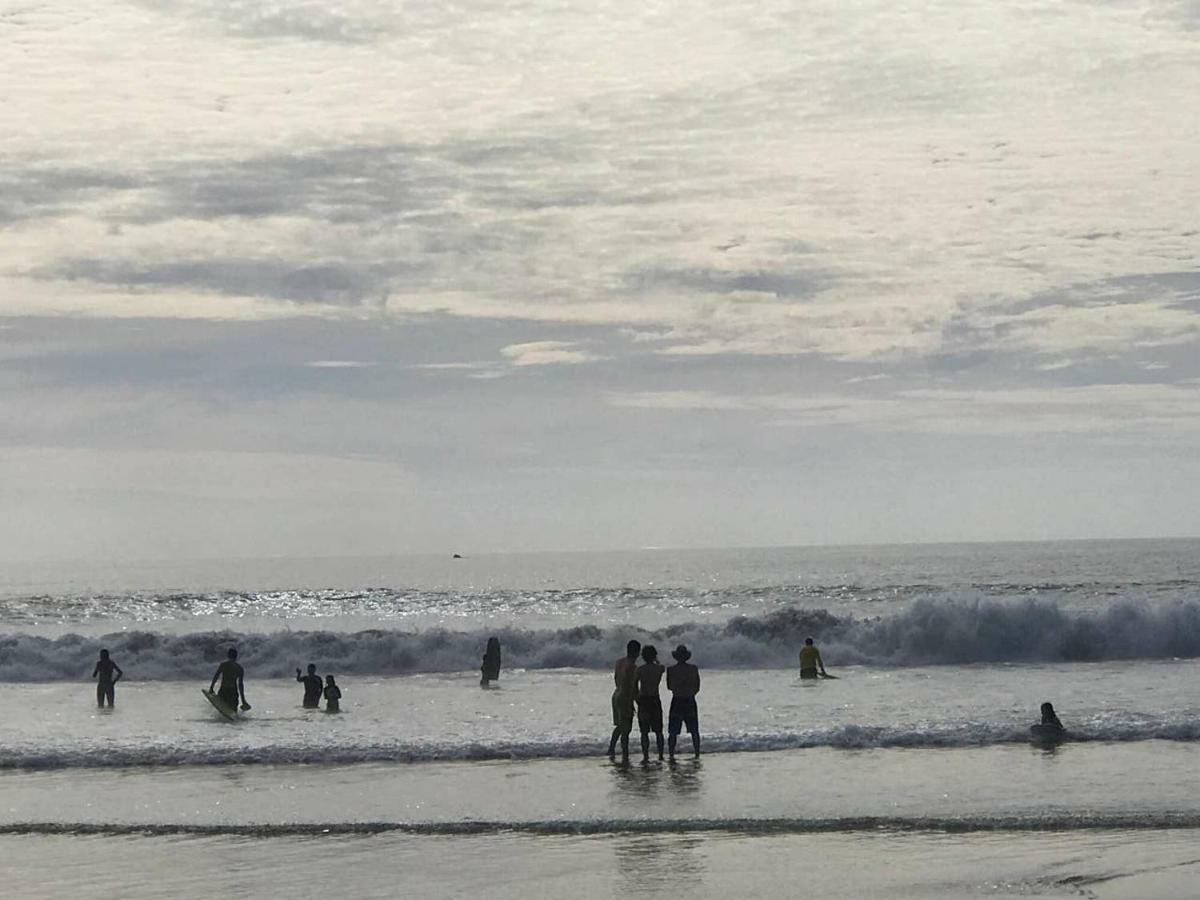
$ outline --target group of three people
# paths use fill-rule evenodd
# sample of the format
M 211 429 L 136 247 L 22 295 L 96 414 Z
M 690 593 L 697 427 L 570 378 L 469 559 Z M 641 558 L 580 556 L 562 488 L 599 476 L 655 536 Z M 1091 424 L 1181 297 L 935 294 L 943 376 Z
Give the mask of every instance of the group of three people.
M 659 760 L 663 759 L 664 742 L 662 705 L 659 690 L 664 673 L 672 698 L 667 719 L 667 754 L 674 761 L 678 736 L 685 727 L 691 737 L 695 756 L 700 756 L 700 738 L 696 697 L 700 690 L 700 676 L 698 668 L 689 662 L 692 653 L 682 644 L 671 652 L 676 663 L 667 669 L 659 662 L 656 648 L 650 644 L 643 648 L 639 641 L 632 640 L 627 643 L 626 655 L 617 661 L 614 668 L 615 689 L 612 696 L 613 730 L 608 750 L 609 756 L 614 758 L 619 741 L 623 760 L 629 759 L 629 739 L 635 715 L 639 724 L 643 761 L 649 761 L 649 734 L 654 732 Z M 643 661 L 641 665 L 637 664 L 639 653 Z

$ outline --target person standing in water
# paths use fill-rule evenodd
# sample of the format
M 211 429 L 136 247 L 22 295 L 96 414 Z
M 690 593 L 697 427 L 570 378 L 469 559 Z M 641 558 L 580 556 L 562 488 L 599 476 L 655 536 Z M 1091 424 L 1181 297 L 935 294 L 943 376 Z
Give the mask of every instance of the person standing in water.
M 623 761 L 627 762 L 629 753 L 628 749 L 629 737 L 633 724 L 635 699 L 637 690 L 637 671 L 636 662 L 642 645 L 636 640 L 630 640 L 627 644 L 626 655 L 616 662 L 614 668 L 615 689 L 612 696 L 613 730 L 608 751 L 610 757 L 615 756 L 615 749 L 619 739 L 621 745 Z
M 648 645 L 641 650 L 643 663 L 637 670 L 637 717 L 640 731 L 643 762 L 649 762 L 649 735 L 652 730 L 655 734 L 658 757 L 661 762 L 664 754 L 663 717 L 659 688 L 665 669 L 658 660 L 656 647 Z
M 674 761 L 677 738 L 684 726 L 691 736 L 696 758 L 700 757 L 700 736 L 698 726 L 698 711 L 695 697 L 700 691 L 700 675 L 697 667 L 688 662 L 692 654 L 686 646 L 681 644 L 671 653 L 677 663 L 666 670 L 667 687 L 673 694 L 668 717 L 668 756 Z
M 117 664 L 110 659 L 110 655 L 108 649 L 100 649 L 99 654 L 99 659 L 94 669 L 92 677 L 98 679 L 97 686 L 97 698 L 98 706 L 104 708 L 106 701 L 109 708 L 114 707 L 115 691 L 115 684 L 123 676 L 123 672 Z
M 324 697 L 326 701 L 326 712 L 340 712 L 340 703 L 341 693 L 340 689 L 336 684 L 333 675 L 327 675 L 324 690 Z
M 209 692 L 212 693 L 214 687 L 220 678 L 220 687 L 216 692 L 218 698 L 232 710 L 238 709 L 240 696 L 240 707 L 242 711 L 247 711 L 251 708 L 246 700 L 244 688 L 244 669 L 237 661 L 238 653 L 235 648 L 230 648 L 227 653 L 227 659 L 219 665 L 210 682 Z
M 322 680 L 316 673 L 316 666 L 310 663 L 307 667 L 307 675 L 302 675 L 300 669 L 296 668 L 296 680 L 304 685 L 304 694 L 302 704 L 304 708 L 314 709 L 319 707 L 322 694 Z
M 501 646 L 498 638 L 493 636 L 488 639 L 484 655 L 482 659 L 480 686 L 486 688 L 492 680 L 498 680 L 501 666 Z
M 819 677 L 828 677 L 819 651 L 815 646 L 812 637 L 808 637 L 799 653 L 800 669 L 800 679 L 815 679 Z

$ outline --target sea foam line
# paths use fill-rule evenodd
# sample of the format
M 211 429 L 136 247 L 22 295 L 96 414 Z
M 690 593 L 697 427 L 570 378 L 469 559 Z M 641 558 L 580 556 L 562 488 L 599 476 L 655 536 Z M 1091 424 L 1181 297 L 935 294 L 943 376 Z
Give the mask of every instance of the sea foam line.
M 1200 829 L 1200 814 L 1192 812 L 1164 813 L 1106 813 L 954 817 L 865 816 L 826 818 L 568 819 L 527 821 L 469 820 L 438 822 L 368 821 L 354 822 L 259 824 L 125 823 L 24 822 L 0 824 L 0 835 L 145 836 L 244 837 L 263 838 L 306 836 L 351 836 L 395 833 L 419 836 L 467 836 L 509 834 L 540 836 L 609 835 L 710 832 L 758 835 L 878 832 L 918 832 L 964 834 L 986 832 L 1140 831 Z
M 0 744 L 0 770 L 25 769 L 41 770 L 248 765 L 353 765 L 357 764 L 501 761 L 599 758 L 604 740 L 581 739 L 564 741 L 466 741 L 455 744 L 389 742 L 339 745 L 273 744 L 234 747 L 184 744 L 148 747 L 111 742 L 85 747 Z M 1030 743 L 1031 737 L 1026 726 L 996 725 L 908 729 L 885 726 L 846 725 L 835 728 L 798 732 L 704 735 L 705 754 L 798 751 L 818 749 L 966 749 Z M 1094 730 L 1072 730 L 1063 744 L 1108 742 L 1127 743 L 1146 741 L 1200 742 L 1200 721 L 1185 720 L 1151 725 L 1117 724 Z

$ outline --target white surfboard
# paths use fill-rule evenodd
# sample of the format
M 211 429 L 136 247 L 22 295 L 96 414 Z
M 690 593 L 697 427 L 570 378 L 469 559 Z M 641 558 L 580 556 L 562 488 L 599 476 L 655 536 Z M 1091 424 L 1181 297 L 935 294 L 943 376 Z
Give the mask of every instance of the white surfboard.
M 209 702 L 218 712 L 221 716 L 230 721 L 236 721 L 238 717 L 236 710 L 231 708 L 213 692 L 202 688 L 202 693 Z

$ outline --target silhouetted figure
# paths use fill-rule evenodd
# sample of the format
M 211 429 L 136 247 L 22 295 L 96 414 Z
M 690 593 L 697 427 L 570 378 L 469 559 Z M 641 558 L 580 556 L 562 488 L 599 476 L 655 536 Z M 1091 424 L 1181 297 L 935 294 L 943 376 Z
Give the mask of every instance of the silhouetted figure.
M 696 758 L 700 756 L 700 737 L 698 725 L 698 711 L 695 698 L 700 689 L 700 675 L 697 667 L 688 662 L 692 654 L 682 643 L 671 654 L 677 662 L 666 670 L 667 687 L 673 693 L 668 718 L 668 755 L 673 761 L 678 736 L 684 726 L 691 736 Z
M 340 712 L 340 705 L 341 693 L 340 689 L 336 684 L 333 675 L 327 675 L 324 690 L 324 696 L 326 703 L 326 712 Z
M 491 681 L 498 680 L 501 667 L 501 646 L 497 637 L 490 637 L 487 642 L 481 668 L 481 687 L 487 687 Z
M 813 638 L 808 637 L 799 653 L 800 669 L 800 679 L 815 679 L 819 676 L 828 677 L 819 651 L 814 644 Z
M 643 663 L 637 670 L 637 716 L 641 737 L 641 744 L 644 762 L 649 761 L 649 735 L 651 731 L 656 735 L 656 741 L 658 757 L 662 761 L 664 753 L 663 714 L 659 689 L 665 668 L 658 660 L 657 651 L 654 646 L 648 645 L 641 650 Z
M 246 711 L 251 708 L 245 698 L 244 683 L 244 668 L 236 661 L 238 654 L 236 649 L 230 648 L 227 654 L 228 659 L 219 665 L 210 683 L 210 694 L 220 678 L 220 686 L 216 693 L 218 698 L 232 710 L 238 709 L 240 696 L 240 709 Z
M 1040 707 L 1041 713 L 1041 726 L 1056 729 L 1061 732 L 1065 730 L 1054 709 L 1052 703 L 1048 702 L 1043 702 Z
M 123 672 L 117 664 L 110 659 L 110 655 L 108 649 L 100 649 L 99 654 L 99 659 L 94 669 L 92 678 L 98 678 L 97 687 L 97 698 L 98 706 L 104 708 L 106 701 L 109 708 L 114 707 L 115 691 L 115 684 L 123 676 Z
M 641 648 L 640 641 L 630 640 L 627 644 L 626 655 L 615 662 L 614 673 L 615 689 L 612 696 L 613 730 L 608 751 L 610 757 L 614 756 L 618 738 L 621 744 L 623 761 L 628 761 L 628 744 L 634 716 L 634 705 L 637 688 L 637 672 L 636 661 Z
M 322 680 L 316 673 L 316 666 L 310 663 L 307 667 L 307 674 L 302 676 L 300 668 L 296 668 L 296 680 L 304 685 L 303 708 L 318 709 L 322 695 Z

